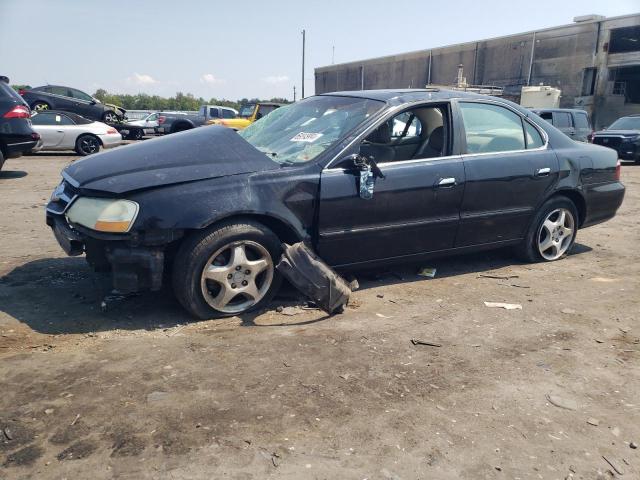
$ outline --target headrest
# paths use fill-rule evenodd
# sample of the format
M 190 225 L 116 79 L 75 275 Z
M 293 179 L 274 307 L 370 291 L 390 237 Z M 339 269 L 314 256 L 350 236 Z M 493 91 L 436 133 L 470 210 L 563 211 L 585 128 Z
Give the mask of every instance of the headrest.
M 428 144 L 434 151 L 442 152 L 444 144 L 444 130 L 442 126 L 438 126 L 432 131 L 430 136 L 428 140 Z
M 389 122 L 385 122 L 367 137 L 366 140 L 371 143 L 384 144 L 389 144 L 391 141 L 391 131 L 390 127 Z

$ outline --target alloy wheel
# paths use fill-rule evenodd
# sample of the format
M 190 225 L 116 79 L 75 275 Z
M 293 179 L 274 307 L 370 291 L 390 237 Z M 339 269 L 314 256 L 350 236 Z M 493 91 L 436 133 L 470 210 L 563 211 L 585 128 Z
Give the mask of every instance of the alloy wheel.
M 115 113 L 109 112 L 107 112 L 104 116 L 104 121 L 107 123 L 116 123 L 118 120 L 117 114 L 116 116 Z
M 95 153 L 99 150 L 99 144 L 96 138 L 90 137 L 85 137 L 80 140 L 80 150 L 87 155 Z
M 537 241 L 538 249 L 541 256 L 546 260 L 552 261 L 557 259 L 566 253 L 572 242 L 575 235 L 575 220 L 571 211 L 565 208 L 559 208 L 552 211 L 547 215 L 538 232 Z
M 217 250 L 206 263 L 201 275 L 201 288 L 205 299 L 212 308 L 224 313 L 241 313 L 256 304 L 265 296 L 273 281 L 274 275 L 274 265 L 268 250 L 258 243 L 251 241 L 239 241 L 230 243 Z
M 49 108 L 48 104 L 40 102 L 35 104 L 34 105 L 33 109 L 38 112 L 45 111 L 49 109 Z

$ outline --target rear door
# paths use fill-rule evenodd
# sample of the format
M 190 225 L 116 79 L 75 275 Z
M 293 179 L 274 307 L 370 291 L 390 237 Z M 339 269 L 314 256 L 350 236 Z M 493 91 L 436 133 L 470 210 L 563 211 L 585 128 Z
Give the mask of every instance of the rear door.
M 522 238 L 537 208 L 557 181 L 559 168 L 555 153 L 547 147 L 545 133 L 516 111 L 502 104 L 489 101 L 460 101 L 458 104 L 464 126 L 463 135 L 466 146 L 463 154 L 466 185 L 461 210 L 460 230 L 456 242 L 458 247 L 506 242 Z
M 99 119 L 101 114 L 96 112 L 95 102 L 92 97 L 85 93 L 79 90 L 75 89 L 69 88 L 68 93 L 72 99 L 75 110 L 73 111 L 87 118 L 96 118 L 96 113 Z

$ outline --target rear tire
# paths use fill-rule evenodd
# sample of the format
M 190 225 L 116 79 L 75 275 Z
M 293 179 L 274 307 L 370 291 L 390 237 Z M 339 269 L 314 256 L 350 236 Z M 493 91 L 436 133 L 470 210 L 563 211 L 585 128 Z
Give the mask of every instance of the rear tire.
M 75 150 L 79 155 L 84 156 L 99 152 L 100 148 L 100 140 L 96 137 L 92 135 L 88 134 L 84 134 L 79 137 L 76 141 L 76 146 Z
M 578 226 L 578 212 L 573 202 L 564 196 L 555 196 L 546 201 L 539 209 L 531 223 L 523 241 L 516 249 L 517 255 L 523 260 L 530 263 L 539 262 L 546 262 L 558 260 L 569 254 L 575 242 Z
M 0 148 L 0 172 L 2 169 L 3 165 L 5 161 L 5 159 L 2 151 Z
M 31 110 L 38 112 L 48 110 L 51 108 L 49 104 L 43 101 L 35 101 L 31 106 Z
M 273 232 L 259 223 L 247 220 L 236 223 L 223 223 L 205 231 L 199 232 L 186 239 L 177 252 L 173 264 L 172 281 L 175 294 L 178 300 L 186 310 L 198 319 L 206 319 L 244 314 L 268 304 L 277 291 L 281 283 L 281 278 L 275 269 L 275 265 L 281 254 L 281 242 Z

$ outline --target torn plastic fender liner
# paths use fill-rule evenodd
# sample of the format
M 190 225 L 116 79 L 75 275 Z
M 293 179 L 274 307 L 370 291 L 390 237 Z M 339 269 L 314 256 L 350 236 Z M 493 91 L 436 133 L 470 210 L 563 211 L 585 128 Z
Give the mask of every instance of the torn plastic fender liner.
M 316 304 L 320 308 L 330 314 L 340 313 L 348 302 L 351 291 L 346 281 L 325 263 L 310 249 L 302 241 L 292 245 L 283 244 L 284 252 L 276 268 L 290 283 Z

